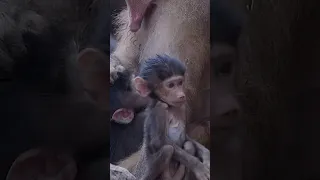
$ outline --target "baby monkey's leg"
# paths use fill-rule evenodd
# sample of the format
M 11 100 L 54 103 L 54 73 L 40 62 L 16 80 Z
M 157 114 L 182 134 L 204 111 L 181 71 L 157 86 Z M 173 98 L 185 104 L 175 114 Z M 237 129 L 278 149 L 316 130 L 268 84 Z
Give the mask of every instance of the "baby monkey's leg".
M 180 163 L 178 170 L 176 172 L 172 178 L 170 172 L 169 167 L 167 167 L 164 173 L 164 178 L 162 179 L 169 180 L 177 180 L 188 179 L 189 175 L 188 176 L 189 170 L 186 171 L 186 168 L 184 164 Z M 195 153 L 195 148 L 192 142 L 188 141 L 184 143 L 184 150 L 190 154 L 190 155 L 194 155 Z
M 186 166 L 180 163 L 179 167 L 172 179 L 173 180 L 182 180 L 185 174 L 186 167 L 184 167 Z
M 185 165 L 184 165 L 180 163 L 180 164 L 178 168 L 173 177 L 171 175 L 170 166 L 167 166 L 163 173 L 162 180 L 182 180 L 185 174 Z
M 205 164 L 210 170 L 210 151 L 202 145 L 196 141 L 192 139 L 188 136 L 186 136 L 186 138 L 188 141 L 193 143 L 196 149 L 197 154 L 195 155 L 200 158 L 201 158 L 201 159 L 204 165 Z
M 159 151 L 151 156 L 150 157 L 148 164 L 149 164 L 149 169 L 146 173 L 142 179 L 143 180 L 152 180 L 158 177 L 165 169 L 169 164 L 171 160 L 172 154 L 173 156 L 174 148 L 170 145 L 164 145 Z
M 198 180 L 209 180 L 210 178 L 210 171 L 209 167 L 202 163 L 199 159 L 194 156 L 191 155 L 183 149 L 178 146 L 174 143 L 170 143 L 174 148 L 173 158 L 183 164 L 189 169 L 193 172 Z
M 184 144 L 184 150 L 190 154 L 190 155 L 195 156 L 196 150 L 193 143 L 190 141 L 186 141 Z M 188 168 L 185 173 L 184 180 L 189 180 L 190 178 L 190 174 L 191 172 Z

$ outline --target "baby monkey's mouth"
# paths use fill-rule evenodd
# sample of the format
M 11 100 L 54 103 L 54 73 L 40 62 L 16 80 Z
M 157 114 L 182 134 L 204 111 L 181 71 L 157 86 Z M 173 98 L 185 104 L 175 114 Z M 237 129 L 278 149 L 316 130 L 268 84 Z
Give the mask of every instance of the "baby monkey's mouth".
M 174 106 L 178 107 L 183 105 L 186 101 L 184 100 L 180 100 L 172 102 L 172 106 Z

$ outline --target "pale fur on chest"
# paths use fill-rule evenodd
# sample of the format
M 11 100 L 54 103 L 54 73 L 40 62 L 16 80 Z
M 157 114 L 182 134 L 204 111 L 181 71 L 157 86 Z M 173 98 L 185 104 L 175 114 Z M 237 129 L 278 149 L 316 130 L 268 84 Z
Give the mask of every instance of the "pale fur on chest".
M 166 133 L 167 137 L 177 145 L 181 147 L 182 147 L 186 140 L 186 132 L 185 128 L 186 118 L 185 105 L 181 106 L 183 107 L 170 107 L 169 110 L 169 118 L 167 122 L 167 131 Z M 177 161 L 172 160 L 169 166 L 171 176 L 173 176 L 176 172 L 178 168 L 180 163 L 176 162 Z
M 186 123 L 185 118 L 185 106 L 177 108 L 173 107 L 172 106 L 169 110 L 169 119 L 167 122 L 167 132 L 166 134 L 168 138 L 181 147 L 185 141 L 186 137 L 185 124 Z

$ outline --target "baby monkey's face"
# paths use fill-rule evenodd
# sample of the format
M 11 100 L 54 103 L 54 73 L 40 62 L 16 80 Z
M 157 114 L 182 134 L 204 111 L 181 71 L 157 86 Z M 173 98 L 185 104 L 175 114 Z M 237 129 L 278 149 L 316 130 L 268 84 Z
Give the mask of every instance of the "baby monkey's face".
M 159 97 L 161 99 L 165 102 L 172 106 L 177 107 L 181 106 L 182 105 L 186 102 L 186 99 L 184 89 L 184 77 L 182 76 L 173 76 L 163 81 L 157 89 L 156 87 L 156 93 Z

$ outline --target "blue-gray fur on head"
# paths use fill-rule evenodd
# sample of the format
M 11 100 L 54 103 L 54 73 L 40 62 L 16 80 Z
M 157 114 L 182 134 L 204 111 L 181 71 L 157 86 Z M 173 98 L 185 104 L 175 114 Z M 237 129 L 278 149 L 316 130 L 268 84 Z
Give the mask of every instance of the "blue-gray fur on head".
M 184 63 L 179 60 L 174 58 L 167 55 L 156 55 L 156 57 L 150 58 L 143 62 L 140 67 L 139 76 L 148 82 L 156 83 L 157 81 L 160 82 L 164 81 L 164 80 L 176 75 L 179 75 L 184 76 L 186 69 Z

